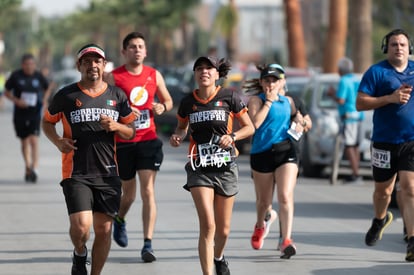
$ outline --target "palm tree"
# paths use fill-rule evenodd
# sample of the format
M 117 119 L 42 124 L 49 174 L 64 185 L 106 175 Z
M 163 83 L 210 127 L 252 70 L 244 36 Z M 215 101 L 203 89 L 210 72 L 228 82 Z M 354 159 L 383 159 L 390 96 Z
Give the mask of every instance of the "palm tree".
M 303 30 L 301 16 L 301 8 L 299 0 L 284 0 L 284 5 L 286 17 L 287 33 L 288 40 L 287 43 L 289 51 L 289 66 L 300 68 L 307 68 L 307 61 Z
M 213 33 L 218 32 L 224 37 L 226 45 L 227 58 L 233 61 L 237 53 L 238 36 L 237 33 L 238 19 L 239 21 L 238 11 L 234 0 L 230 0 L 228 5 L 221 6 L 215 18 L 213 26 Z
M 352 20 L 350 20 L 350 30 L 352 39 L 351 57 L 354 61 L 354 70 L 361 73 L 365 71 L 371 65 L 373 61 L 372 36 L 372 18 L 371 14 L 372 4 L 372 0 L 350 0 L 350 14 L 352 14 Z
M 330 0 L 329 11 L 329 25 L 328 34 L 327 38 L 325 42 L 325 46 L 323 64 L 323 72 L 329 73 L 330 72 L 337 72 L 337 63 L 340 58 L 345 55 L 346 38 L 348 29 L 347 27 L 348 19 L 348 0 Z

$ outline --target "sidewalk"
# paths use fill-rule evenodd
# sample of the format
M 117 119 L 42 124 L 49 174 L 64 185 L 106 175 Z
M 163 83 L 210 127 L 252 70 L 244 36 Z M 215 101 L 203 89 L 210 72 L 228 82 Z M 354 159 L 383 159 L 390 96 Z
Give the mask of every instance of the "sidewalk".
M 293 235 L 298 250 L 297 255 L 288 260 L 281 260 L 276 247 L 279 233 L 277 223 L 273 226 L 262 250 L 257 251 L 250 248 L 250 238 L 255 220 L 255 196 L 247 156 L 241 156 L 239 160 L 240 166 L 240 192 L 237 197 L 233 216 L 232 229 L 225 254 L 233 275 L 270 274 L 326 275 L 371 274 L 413 274 L 414 264 L 404 262 L 406 247 L 402 239 L 402 223 L 398 212 L 393 209 L 395 220 L 387 229 L 381 242 L 376 247 L 367 247 L 364 243 L 365 233 L 371 224 L 372 212 L 372 182 L 356 186 L 337 185 L 332 187 L 326 179 L 315 179 L 299 178 L 295 193 L 296 202 Z M 70 274 L 72 246 L 68 233 L 68 219 L 63 195 L 59 186 L 60 174 L 60 154 L 43 134 L 40 139 L 41 153 L 38 184 L 26 184 L 23 179 L 24 168 L 19 145 L 12 127 L 10 106 L 0 113 L 3 136 L 0 146 L 0 205 L 4 216 L 0 228 L 0 274 L 11 275 L 51 275 Z M 172 148 L 164 142 L 165 159 L 157 179 L 156 187 L 158 208 L 158 218 L 153 243 L 157 258 L 156 262 L 149 264 L 142 263 L 139 256 L 143 242 L 140 216 L 141 204 L 139 198 L 127 216 L 130 244 L 128 248 L 120 248 L 113 242 L 108 261 L 104 268 L 103 275 L 146 274 L 163 275 L 186 274 L 190 275 L 201 274 L 197 253 L 198 225 L 197 216 L 189 193 L 182 188 L 185 181 L 184 164 L 186 160 L 186 147 Z M 93 233 L 87 247 L 91 249 Z

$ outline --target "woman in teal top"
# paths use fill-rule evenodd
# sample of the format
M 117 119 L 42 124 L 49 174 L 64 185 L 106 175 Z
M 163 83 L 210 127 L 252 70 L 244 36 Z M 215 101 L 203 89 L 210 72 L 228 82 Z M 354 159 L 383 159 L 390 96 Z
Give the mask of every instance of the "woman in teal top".
M 277 64 L 256 67 L 260 70 L 260 79 L 248 80 L 246 87 L 258 92 L 251 96 L 248 103 L 249 115 L 256 129 L 252 142 L 250 161 L 256 194 L 256 201 L 257 219 L 251 239 L 251 244 L 254 249 L 261 249 L 265 238 L 269 232 L 271 223 L 275 221 L 277 217 L 276 211 L 272 209 L 273 192 L 275 183 L 279 205 L 279 213 L 281 228 L 281 238 L 279 246 L 281 253 L 281 258 L 287 259 L 296 254 L 296 247 L 293 242 L 291 236 L 294 207 L 293 196 L 298 170 L 298 157 L 294 146 L 289 135 L 288 131 L 292 124 L 292 116 L 294 123 L 293 128 L 297 133 L 302 133 L 306 125 L 302 115 L 298 114 L 292 98 L 288 96 L 283 96 L 286 82 L 283 67 Z

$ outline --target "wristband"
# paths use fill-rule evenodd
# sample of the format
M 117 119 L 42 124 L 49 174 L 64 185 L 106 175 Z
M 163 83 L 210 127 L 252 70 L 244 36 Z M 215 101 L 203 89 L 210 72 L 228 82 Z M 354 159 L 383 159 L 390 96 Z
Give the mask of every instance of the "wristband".
M 236 141 L 236 137 L 235 133 L 231 133 L 230 135 L 234 143 Z
M 162 103 L 162 104 L 164 108 L 164 112 L 168 111 L 167 110 L 167 107 L 166 107 L 165 103 Z
M 270 102 L 272 105 L 273 101 L 269 99 L 268 99 L 266 99 L 266 102 Z

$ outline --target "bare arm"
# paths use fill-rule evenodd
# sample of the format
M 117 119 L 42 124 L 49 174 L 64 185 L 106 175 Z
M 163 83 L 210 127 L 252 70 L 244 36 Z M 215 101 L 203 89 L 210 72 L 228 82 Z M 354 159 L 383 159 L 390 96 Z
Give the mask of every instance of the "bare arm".
M 28 107 L 25 101 L 21 99 L 14 96 L 11 90 L 5 90 L 5 93 L 4 93 L 6 97 L 7 98 L 14 103 L 17 107 L 22 108 L 26 108 Z
M 169 92 L 167 88 L 163 77 L 159 71 L 156 71 L 157 87 L 157 97 L 159 98 L 160 102 L 161 103 L 154 103 L 153 108 L 154 113 L 158 115 L 159 115 L 172 109 L 173 105 L 173 101 Z
M 180 145 L 185 138 L 187 134 L 188 128 L 188 122 L 183 122 L 185 121 L 178 120 L 178 123 L 176 128 L 174 134 L 172 134 L 169 141 L 171 146 L 176 147 L 180 146 Z
M 404 84 L 397 88 L 393 93 L 386 95 L 378 97 L 374 97 L 362 92 L 358 92 L 356 104 L 357 111 L 376 109 L 391 103 L 404 104 L 408 102 L 410 98 L 410 94 L 412 90 L 412 86 L 409 86 Z
M 237 140 L 245 139 L 245 138 L 249 137 L 254 134 L 255 130 L 254 126 L 250 118 L 248 113 L 247 112 L 243 114 L 238 118 L 238 120 L 240 125 L 240 129 L 232 134 L 234 134 L 234 141 Z
M 248 113 L 253 124 L 255 129 L 259 128 L 264 121 L 269 111 L 271 106 L 271 102 L 267 102 L 267 101 L 263 103 L 262 99 L 257 96 L 253 96 L 249 98 L 248 107 L 249 111 Z

